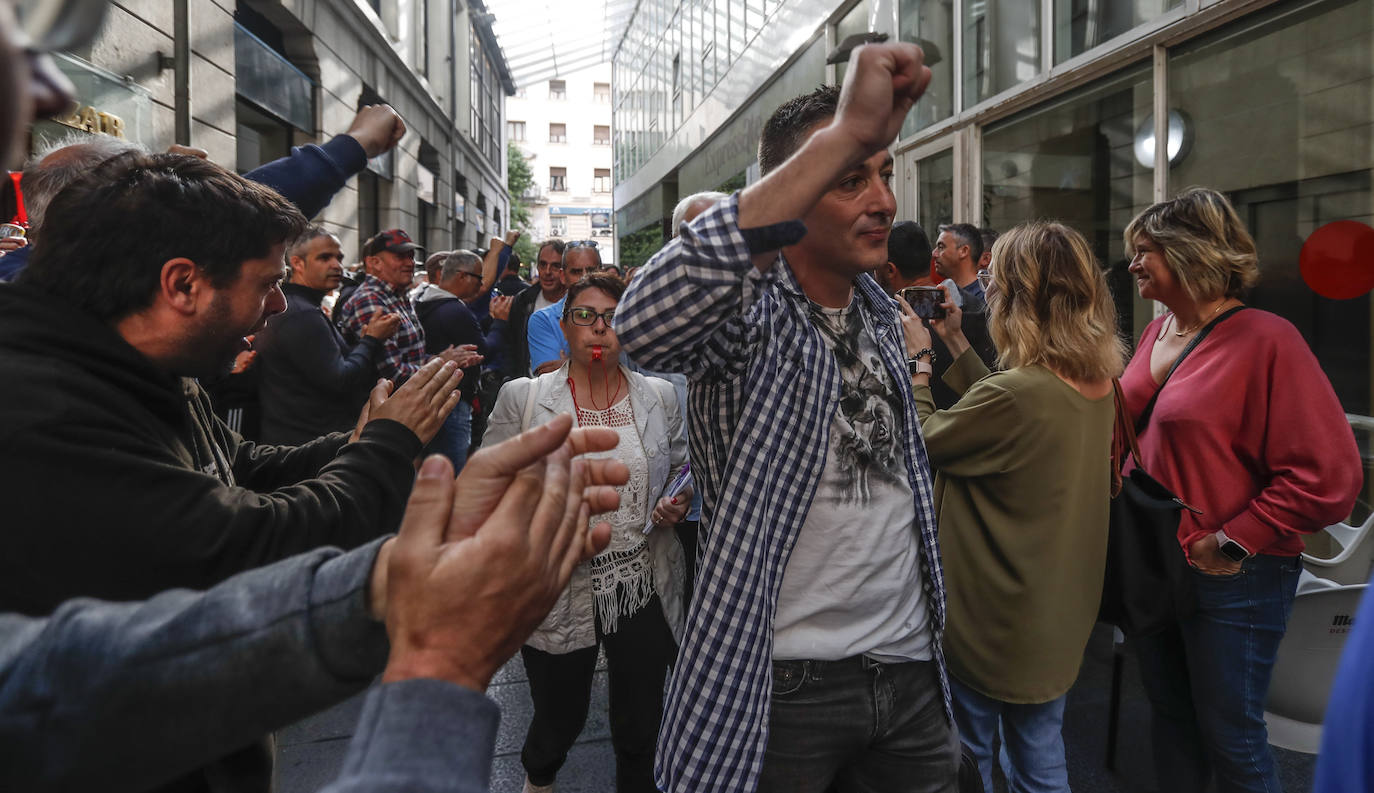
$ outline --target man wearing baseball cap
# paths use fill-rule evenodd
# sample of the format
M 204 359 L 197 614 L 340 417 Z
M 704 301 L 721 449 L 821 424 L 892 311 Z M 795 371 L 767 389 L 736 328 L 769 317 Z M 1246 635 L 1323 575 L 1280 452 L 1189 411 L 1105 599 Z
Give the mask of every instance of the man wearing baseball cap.
M 395 334 L 385 341 L 383 354 L 377 365 L 380 375 L 391 380 L 398 386 L 418 370 L 426 360 L 424 332 L 408 295 L 414 276 L 416 250 L 423 250 L 403 229 L 389 229 L 365 241 L 362 251 L 366 272 L 363 282 L 337 310 L 338 323 L 347 335 L 359 338 L 370 319 L 379 313 L 391 313 L 400 317 L 400 325 Z M 453 360 L 461 366 L 470 366 L 473 362 L 467 359 L 476 354 L 465 350 L 450 349 L 439 353 L 440 357 Z

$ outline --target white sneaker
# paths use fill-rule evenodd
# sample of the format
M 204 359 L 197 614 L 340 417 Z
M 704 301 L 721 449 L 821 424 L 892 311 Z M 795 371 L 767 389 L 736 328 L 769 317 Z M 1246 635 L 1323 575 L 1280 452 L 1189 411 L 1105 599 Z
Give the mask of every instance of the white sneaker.
M 532 784 L 527 776 L 524 783 L 523 793 L 554 793 L 554 785 L 552 784 L 541 786 Z

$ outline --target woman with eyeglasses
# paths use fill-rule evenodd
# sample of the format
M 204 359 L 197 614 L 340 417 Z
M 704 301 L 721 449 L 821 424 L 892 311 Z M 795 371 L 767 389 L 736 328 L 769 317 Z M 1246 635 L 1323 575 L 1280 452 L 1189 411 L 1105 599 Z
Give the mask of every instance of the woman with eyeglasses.
M 593 272 L 569 288 L 560 325 L 570 347 L 570 357 L 561 368 L 533 379 L 519 378 L 502 387 L 483 444 L 495 444 L 563 413 L 573 413 L 576 425 L 613 427 L 622 436 L 618 448 L 608 453 L 628 465 L 630 481 L 619 489 L 622 503 L 614 513 L 592 518 L 609 520 L 614 528 L 609 548 L 578 568 L 553 610 L 521 651 L 535 711 L 521 754 L 527 774 L 525 791 L 549 791 L 586 719 L 598 647 L 604 648 L 608 663 L 611 737 L 617 760 L 617 791 L 654 791 L 653 756 L 662 712 L 664 683 L 684 624 L 685 559 L 674 528 L 685 515 L 693 493 L 689 487 L 672 494 L 669 490 L 688 457 L 681 414 L 673 386 L 667 381 L 634 373 L 620 364 L 621 349 L 613 327 L 614 311 L 626 285 L 613 276 Z
M 994 244 L 987 291 L 988 327 L 1003 371 L 989 373 L 961 331 L 962 313 L 953 302 L 945 302 L 946 318 L 930 321 L 956 359 L 941 378 L 962 396 L 949 410 L 937 410 L 931 394 L 930 331 L 904 302 L 901 306 L 916 403 L 931 467 L 937 471 L 935 494 L 948 606 L 945 649 L 959 735 L 977 757 L 985 790 L 991 793 L 993 748 L 1000 728 L 1009 788 L 1015 791 L 1069 791 L 1062 727 L 1066 693 L 1075 681 L 1098 608 L 1105 566 L 1110 483 L 1110 447 L 1115 413 L 1113 379 L 1123 370 L 1125 349 L 1116 331 L 1116 313 L 1105 279 L 1082 235 L 1062 224 L 1041 222 L 1014 227 Z

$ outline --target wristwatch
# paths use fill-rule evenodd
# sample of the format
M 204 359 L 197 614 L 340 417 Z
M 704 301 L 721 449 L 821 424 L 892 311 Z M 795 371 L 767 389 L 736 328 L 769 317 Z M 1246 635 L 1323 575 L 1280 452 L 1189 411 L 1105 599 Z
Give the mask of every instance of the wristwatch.
M 1244 546 L 1227 536 L 1224 531 L 1218 530 L 1215 534 L 1218 544 L 1218 549 L 1220 553 L 1229 559 L 1235 562 L 1241 562 L 1253 555 Z
M 914 355 L 907 361 L 909 373 L 913 375 L 922 373 L 929 374 L 933 372 L 933 366 L 936 359 L 936 355 L 933 349 L 927 347 L 922 349 Z M 920 360 L 924 357 L 929 357 L 928 362 Z

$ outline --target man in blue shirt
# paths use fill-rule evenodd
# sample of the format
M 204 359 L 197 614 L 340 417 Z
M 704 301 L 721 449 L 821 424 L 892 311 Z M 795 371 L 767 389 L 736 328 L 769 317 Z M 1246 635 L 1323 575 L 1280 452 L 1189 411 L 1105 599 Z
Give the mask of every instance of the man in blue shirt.
M 535 376 L 559 369 L 568 356 L 569 349 L 559 324 L 565 299 L 561 298 L 557 302 L 532 314 L 528 324 L 527 333 L 531 367 Z M 588 273 L 600 270 L 601 259 L 595 242 L 575 242 L 566 243 L 563 258 L 563 278 L 565 287 L 570 287 Z

